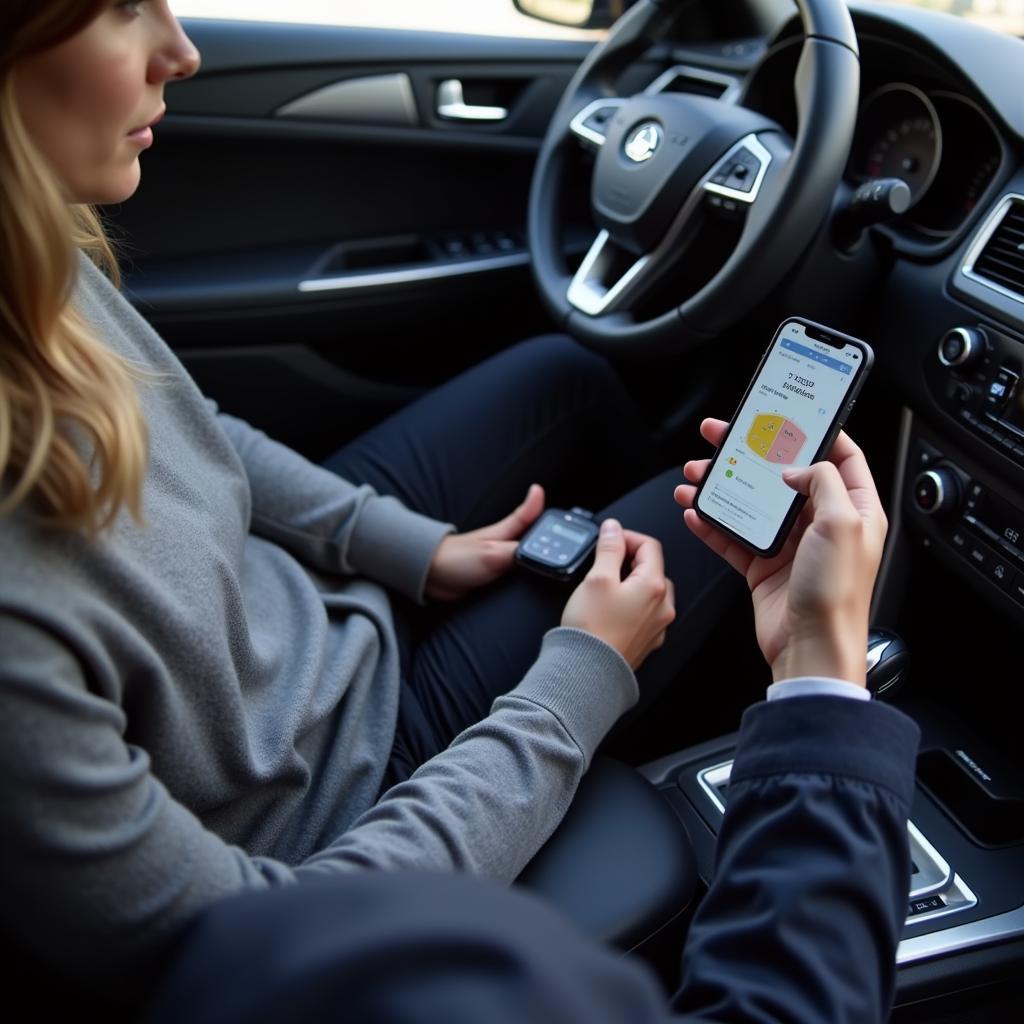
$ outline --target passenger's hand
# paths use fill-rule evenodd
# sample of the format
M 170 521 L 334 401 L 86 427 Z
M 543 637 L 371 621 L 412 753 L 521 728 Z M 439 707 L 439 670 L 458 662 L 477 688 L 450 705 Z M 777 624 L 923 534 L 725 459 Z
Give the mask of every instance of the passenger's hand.
M 526 530 L 542 513 L 544 506 L 544 490 L 534 483 L 529 489 L 526 498 L 513 512 L 498 522 L 471 532 L 448 535 L 440 544 L 431 563 L 425 586 L 425 595 L 429 600 L 448 601 L 457 600 L 474 589 L 487 585 L 500 577 L 512 566 L 518 540 Z
M 752 595 L 758 643 L 777 680 L 805 675 L 834 677 L 865 685 L 865 654 L 871 596 L 883 549 L 887 521 L 863 453 L 845 433 L 840 433 L 826 462 L 783 472 L 784 482 L 809 498 L 780 554 L 767 560 L 756 556 L 697 516 L 692 506 L 696 488 L 711 460 L 688 461 L 683 472 L 689 483 L 676 488 L 675 500 L 686 509 L 683 517 L 691 531 L 746 577 Z M 724 421 L 707 419 L 700 425 L 703 437 L 718 446 L 728 427 Z
M 666 578 L 661 544 L 652 537 L 623 529 L 616 520 L 608 519 L 602 523 L 593 566 L 571 596 L 564 610 L 560 624 L 585 630 L 603 640 L 619 651 L 635 671 L 648 655 L 664 643 L 666 629 L 675 618 L 674 589 L 671 580 Z M 628 563 L 629 574 L 622 578 L 623 566 Z

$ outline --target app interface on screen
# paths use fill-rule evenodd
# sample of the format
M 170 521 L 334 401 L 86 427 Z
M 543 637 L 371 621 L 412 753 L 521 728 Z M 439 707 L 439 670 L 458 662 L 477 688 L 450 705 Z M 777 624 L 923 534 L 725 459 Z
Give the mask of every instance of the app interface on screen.
M 523 547 L 526 552 L 558 565 L 567 565 L 571 559 L 589 539 L 593 535 L 584 530 L 559 521 L 555 516 L 546 516 L 540 522 Z
M 788 324 L 760 372 L 699 497 L 699 508 L 759 547 L 767 548 L 772 542 L 796 495 L 780 478 L 785 468 L 808 466 L 826 436 L 837 411 L 841 409 L 863 359 L 860 351 L 853 346 L 837 347 L 809 338 L 801 324 Z

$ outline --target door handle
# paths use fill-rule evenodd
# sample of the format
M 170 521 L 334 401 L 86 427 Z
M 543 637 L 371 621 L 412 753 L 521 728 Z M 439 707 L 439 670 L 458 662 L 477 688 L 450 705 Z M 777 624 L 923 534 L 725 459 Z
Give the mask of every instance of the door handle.
M 439 117 L 450 120 L 469 121 L 484 121 L 495 122 L 504 120 L 508 115 L 508 108 L 497 106 L 469 105 L 464 102 L 463 85 L 460 79 L 448 79 L 439 82 L 437 94 L 437 113 Z

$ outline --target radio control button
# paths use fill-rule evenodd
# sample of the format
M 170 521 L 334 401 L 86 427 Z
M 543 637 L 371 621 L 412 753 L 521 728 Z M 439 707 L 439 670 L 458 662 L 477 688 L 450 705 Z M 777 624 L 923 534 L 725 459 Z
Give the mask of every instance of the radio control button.
M 990 553 L 988 548 L 976 541 L 969 541 L 965 551 L 965 556 L 970 563 L 982 571 L 987 573 L 991 559 Z
M 1014 390 L 1018 380 L 1018 374 L 1001 367 L 996 373 L 988 388 L 987 397 L 988 403 L 994 406 L 1000 407 L 1008 401 Z
M 960 505 L 960 482 L 954 471 L 947 467 L 937 466 L 920 472 L 913 483 L 912 497 L 915 506 L 920 512 L 930 515 L 945 513 L 955 510 Z
M 991 558 L 987 573 L 990 579 L 1009 593 L 1019 574 L 1008 559 L 996 555 Z
M 938 348 L 938 359 L 942 365 L 961 372 L 965 372 L 980 362 L 987 350 L 987 337 L 980 328 L 956 327 L 948 331 L 940 340 Z
M 940 451 L 932 445 L 923 440 L 917 440 L 913 447 L 913 468 L 920 470 L 924 470 L 936 462 L 942 460 L 942 455 Z

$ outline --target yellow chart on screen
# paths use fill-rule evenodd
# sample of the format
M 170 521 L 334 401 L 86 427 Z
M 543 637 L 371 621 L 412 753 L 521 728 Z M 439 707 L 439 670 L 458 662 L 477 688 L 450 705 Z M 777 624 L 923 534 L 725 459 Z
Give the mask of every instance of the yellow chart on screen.
M 747 446 L 758 456 L 772 463 L 785 465 L 792 464 L 799 454 L 806 441 L 806 434 L 791 420 L 780 414 L 770 413 L 760 413 L 756 415 L 746 438 Z

